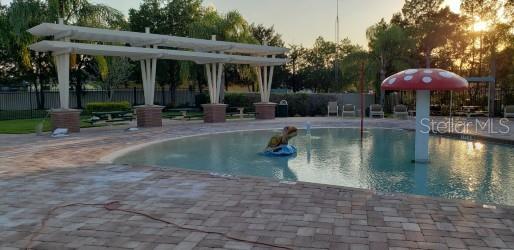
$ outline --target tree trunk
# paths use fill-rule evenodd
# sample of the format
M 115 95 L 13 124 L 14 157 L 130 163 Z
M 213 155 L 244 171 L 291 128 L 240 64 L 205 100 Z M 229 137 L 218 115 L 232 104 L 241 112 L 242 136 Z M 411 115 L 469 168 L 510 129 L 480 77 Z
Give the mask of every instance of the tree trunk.
M 431 68 L 431 51 L 430 49 L 426 49 L 425 52 L 425 68 Z
M 82 88 L 82 82 L 80 76 L 80 72 L 78 72 L 76 80 L 75 92 L 76 92 L 77 109 L 83 109 L 82 102 L 82 97 L 83 93 Z
M 382 51 L 379 57 L 380 63 L 380 69 L 379 76 L 380 80 L 379 85 L 379 87 L 384 80 L 385 80 L 386 76 L 386 69 L 387 67 L 385 57 L 383 52 Z M 380 97 L 379 102 L 380 100 L 380 105 L 384 106 L 385 104 L 385 89 L 384 91 L 381 87 L 380 89 Z
M 496 58 L 497 54 L 496 51 L 496 46 L 495 43 L 492 47 L 491 56 L 491 63 L 490 69 L 491 73 L 490 74 L 493 78 L 493 82 L 490 82 L 488 88 L 489 86 L 489 95 L 488 104 L 489 108 L 488 113 L 489 111 L 489 117 L 494 117 L 494 116 L 496 112 L 495 102 L 496 96 L 496 81 L 497 71 Z
M 37 109 L 42 110 L 44 110 L 45 102 L 42 84 L 41 84 L 40 80 L 39 75 L 38 75 L 34 84 L 34 93 L 35 91 Z
M 108 91 L 109 99 L 108 97 L 110 103 L 111 102 L 113 101 L 114 89 L 112 88 L 111 87 Z
M 165 98 L 165 90 L 164 85 L 161 85 L 161 92 L 162 106 L 167 106 L 167 104 Z
M 171 107 L 175 107 L 176 105 L 176 92 L 177 84 L 171 83 L 170 84 L 169 90 L 170 92 L 170 96 L 171 100 L 170 101 L 170 105 Z

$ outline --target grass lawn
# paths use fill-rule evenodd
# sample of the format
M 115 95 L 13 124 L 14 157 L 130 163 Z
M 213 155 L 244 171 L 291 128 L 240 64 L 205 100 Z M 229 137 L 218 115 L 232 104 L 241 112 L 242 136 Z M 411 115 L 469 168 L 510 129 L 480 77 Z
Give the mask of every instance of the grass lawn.
M 35 133 L 35 129 L 36 125 L 40 123 L 44 119 L 22 119 L 18 120 L 8 120 L 0 121 L 0 134 L 22 134 Z M 87 118 L 81 118 L 81 128 L 94 127 L 101 126 L 103 125 L 92 125 L 89 123 L 87 123 Z M 47 118 L 44 123 L 43 130 L 46 132 L 51 130 L 50 122 Z
M 0 121 L 4 120 L 19 119 L 43 118 L 48 115 L 48 111 L 46 110 L 0 110 Z
M 162 118 L 165 119 L 176 119 L 182 117 L 182 113 L 180 112 L 167 111 L 162 113 Z M 189 116 L 193 116 L 192 120 L 197 119 L 203 119 L 203 112 L 197 111 L 191 111 L 186 113 Z

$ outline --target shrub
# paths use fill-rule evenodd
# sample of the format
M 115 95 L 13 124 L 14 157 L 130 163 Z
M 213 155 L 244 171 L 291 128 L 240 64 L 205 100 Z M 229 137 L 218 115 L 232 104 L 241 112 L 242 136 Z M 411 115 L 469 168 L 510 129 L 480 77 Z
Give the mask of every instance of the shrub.
M 195 105 L 196 107 L 201 109 L 203 107 L 200 105 L 205 104 L 206 104 L 210 102 L 210 98 L 208 94 L 204 93 L 200 93 L 196 95 L 195 96 Z
M 514 105 L 514 93 L 507 93 L 509 94 L 505 94 L 504 98 L 505 102 L 505 105 Z
M 125 101 L 120 101 L 122 102 L 96 102 L 88 103 L 86 106 L 85 113 L 90 114 L 93 112 L 104 112 L 125 111 L 130 111 L 131 109 L 129 102 Z
M 255 94 L 251 93 L 246 94 L 244 93 L 226 93 L 225 96 L 224 103 L 228 105 L 230 107 L 242 107 L 246 109 L 244 110 L 254 110 L 254 106 L 253 104 L 260 101 L 259 96 Z

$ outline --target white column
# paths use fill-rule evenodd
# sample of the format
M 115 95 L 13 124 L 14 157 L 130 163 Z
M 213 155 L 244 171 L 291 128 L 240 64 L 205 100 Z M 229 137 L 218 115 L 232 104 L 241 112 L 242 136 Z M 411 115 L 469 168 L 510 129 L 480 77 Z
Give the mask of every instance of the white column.
M 208 86 L 209 90 L 210 102 L 212 104 L 216 103 L 213 101 L 215 100 L 214 95 L 215 94 L 214 91 L 213 87 L 214 87 L 211 70 L 211 66 L 210 64 L 206 64 L 205 67 L 206 67 L 206 71 Z
M 220 102 L 221 84 L 221 80 L 224 67 L 224 63 L 212 63 L 204 65 L 206 66 L 206 72 L 209 91 L 210 101 L 211 104 L 219 104 Z M 216 41 L 216 35 L 212 35 L 211 38 L 212 41 Z
M 155 88 L 156 72 L 157 62 L 157 58 L 149 58 L 140 60 L 141 70 L 143 85 L 145 104 L 146 106 L 150 106 L 154 105 Z M 145 27 L 145 33 L 150 33 L 150 27 Z M 154 44 L 153 48 L 158 48 Z M 151 47 L 150 45 L 145 47 Z
M 269 66 L 270 70 L 269 68 L 268 89 L 268 94 L 267 99 L 269 103 L 270 97 L 270 95 L 272 87 L 272 82 L 274 70 L 274 66 Z M 273 55 L 272 58 L 275 58 L 275 55 Z
M 216 94 L 217 95 L 216 97 L 217 103 L 220 103 L 221 100 L 220 99 L 221 90 L 222 80 L 222 76 L 224 65 L 223 63 L 219 63 L 217 67 L 217 74 L 216 83 L 217 87 Z
M 209 64 L 206 64 L 206 72 L 208 84 L 210 100 L 211 105 L 212 104 L 219 104 L 220 102 L 221 83 L 222 73 L 224 68 L 224 64 L 222 63 L 213 63 Z
M 151 59 L 145 59 L 140 61 L 143 85 L 144 95 L 145 101 L 145 105 L 149 106 L 154 105 L 155 85 L 156 71 L 157 61 L 156 57 Z
M 416 95 L 416 123 L 415 146 L 415 161 L 419 163 L 427 163 L 429 160 L 429 150 L 428 146 L 429 140 L 429 132 L 426 126 L 429 124 L 430 110 L 430 90 L 417 90 Z
M 426 164 L 422 164 L 416 163 L 415 166 L 414 176 L 415 180 L 415 186 L 414 188 L 415 194 L 422 195 L 428 195 L 428 185 L 427 187 L 428 179 L 428 165 Z
M 264 86 L 262 78 L 262 68 L 258 66 L 259 67 L 255 67 L 255 69 L 257 76 L 259 86 L 259 90 L 261 99 L 261 102 L 265 102 L 265 97 Z
M 58 84 L 60 100 L 60 109 L 69 109 L 69 77 L 70 57 L 70 53 L 62 53 L 64 54 L 55 55 L 56 66 L 57 70 L 58 78 Z
M 270 95 L 272 86 L 272 80 L 274 71 L 274 67 L 272 66 L 257 66 L 259 67 L 255 67 L 256 72 L 261 96 L 261 102 L 265 103 L 269 103 L 270 99 Z

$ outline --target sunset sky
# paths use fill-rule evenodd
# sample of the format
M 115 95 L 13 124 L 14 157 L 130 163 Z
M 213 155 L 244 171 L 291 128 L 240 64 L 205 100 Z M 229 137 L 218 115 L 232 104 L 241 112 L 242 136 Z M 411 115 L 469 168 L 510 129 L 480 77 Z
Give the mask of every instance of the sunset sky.
M 261 23 L 269 26 L 274 25 L 276 30 L 282 34 L 286 43 L 299 44 L 310 47 L 318 36 L 322 36 L 330 40 L 335 40 L 336 0 L 204 0 L 204 5 L 216 7 L 219 11 L 224 12 L 231 10 L 237 10 L 251 23 Z M 401 10 L 404 0 L 340 0 L 340 38 L 348 37 L 354 42 L 365 46 L 367 44 L 365 34 L 366 29 L 383 18 L 389 20 L 392 14 Z M 93 2 L 106 4 L 119 10 L 126 14 L 130 8 L 137 8 L 142 0 L 90 0 Z M 456 13 L 460 4 L 460 0 L 444 0 Z M 0 0 L 4 5 L 11 0 Z

